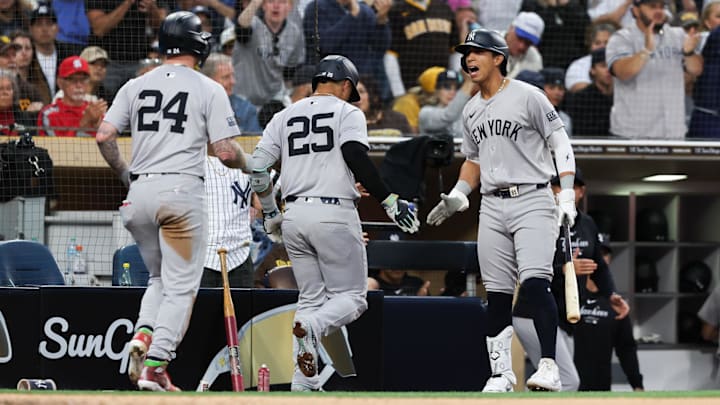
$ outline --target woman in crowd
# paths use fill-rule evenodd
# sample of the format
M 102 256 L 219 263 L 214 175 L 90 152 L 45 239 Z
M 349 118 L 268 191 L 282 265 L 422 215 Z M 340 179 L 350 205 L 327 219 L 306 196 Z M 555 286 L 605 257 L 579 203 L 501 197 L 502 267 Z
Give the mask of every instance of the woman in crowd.
M 15 59 L 16 67 L 18 75 L 24 80 L 28 80 L 29 77 L 31 64 L 34 56 L 34 51 L 30 34 L 25 31 L 14 31 L 11 36 L 12 42 L 18 46 Z
M 462 138 L 463 134 L 463 123 L 461 115 L 464 107 L 466 103 L 476 91 L 476 87 L 471 80 L 463 80 L 462 76 L 457 72 L 453 70 L 444 70 L 438 74 L 435 83 L 435 95 L 438 102 L 434 105 L 426 105 L 421 108 L 419 114 L 419 129 L 421 134 L 429 135 L 432 134 L 449 134 L 456 138 Z
M 354 104 L 362 110 L 366 117 L 368 132 L 368 136 L 407 136 L 413 133 L 404 115 L 392 110 L 383 108 L 383 104 L 381 99 L 377 82 L 371 76 L 362 76 L 357 85 L 357 89 L 360 96 L 360 100 Z
M 32 124 L 32 119 L 27 113 L 21 112 L 17 104 L 18 100 L 18 86 L 15 73 L 6 69 L 0 69 L 0 135 L 18 135 L 13 127 L 18 124 L 27 126 Z

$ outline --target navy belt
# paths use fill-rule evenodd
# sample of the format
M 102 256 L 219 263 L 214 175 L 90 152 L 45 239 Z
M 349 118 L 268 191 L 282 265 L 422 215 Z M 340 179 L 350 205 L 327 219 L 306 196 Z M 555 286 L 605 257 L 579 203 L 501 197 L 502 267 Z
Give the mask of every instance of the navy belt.
M 548 183 L 546 183 L 514 185 L 510 187 L 505 188 L 497 189 L 488 193 L 493 195 L 504 199 L 509 198 L 515 198 L 529 191 L 534 190 L 542 189 L 547 187 Z
M 131 182 L 138 180 L 140 176 L 151 177 L 159 175 L 181 175 L 186 173 L 168 172 L 162 172 L 160 173 L 144 173 L 138 174 L 132 173 L 128 176 Z M 204 183 L 204 178 L 205 177 L 192 175 L 192 176 L 199 177 Z
M 333 197 L 323 197 L 325 196 L 317 197 L 300 197 L 292 195 L 285 197 L 284 202 L 294 202 L 299 200 L 302 201 L 310 202 L 316 199 L 320 201 L 322 204 L 333 205 L 342 205 L 341 198 Z M 348 199 L 344 200 L 352 201 Z

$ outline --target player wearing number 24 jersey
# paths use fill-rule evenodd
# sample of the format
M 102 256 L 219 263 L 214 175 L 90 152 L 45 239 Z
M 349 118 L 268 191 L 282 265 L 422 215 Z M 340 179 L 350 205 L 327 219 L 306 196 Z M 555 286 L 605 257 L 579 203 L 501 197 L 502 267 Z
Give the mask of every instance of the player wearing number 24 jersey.
M 200 283 L 207 244 L 207 215 L 204 197 L 205 159 L 208 141 L 223 165 L 247 170 L 243 149 L 232 138 L 240 133 L 226 93 L 220 85 L 193 69 L 205 60 L 209 52 L 209 33 L 202 32 L 200 19 L 190 12 L 176 12 L 167 17 L 160 28 L 159 41 L 160 48 L 167 58 L 162 66 L 125 84 L 118 92 L 98 131 L 96 138 L 102 155 L 129 190 L 120 210 L 124 225 L 132 234 L 149 273 L 148 286 L 144 294 L 135 328 L 136 334 L 129 344 L 130 361 L 128 367 L 129 378 L 141 389 L 157 391 L 177 391 L 166 371 L 186 330 Z M 128 128 L 132 134 L 132 157 L 129 166 L 120 153 L 116 139 L 120 131 Z
M 351 61 L 343 56 L 329 55 L 319 63 L 312 81 L 313 95 L 297 102 L 275 115 L 266 128 L 253 156 L 252 186 L 262 202 L 266 231 L 272 234 L 282 233 L 299 290 L 299 299 L 292 332 L 295 338 L 294 351 L 297 367 L 290 386 L 293 391 L 318 390 L 321 383 L 318 371 L 318 343 L 321 337 L 357 319 L 367 309 L 367 260 L 356 202 L 360 196 L 355 186 L 356 181 L 361 182 L 370 193 L 379 200 L 392 220 L 405 232 L 415 233 L 420 225 L 413 206 L 388 191 L 367 154 L 368 146 L 367 126 L 363 112 L 346 101 L 359 101 L 357 89 L 358 73 Z M 286 204 L 283 215 L 278 211 L 268 170 L 277 160 L 282 162 L 280 182 Z

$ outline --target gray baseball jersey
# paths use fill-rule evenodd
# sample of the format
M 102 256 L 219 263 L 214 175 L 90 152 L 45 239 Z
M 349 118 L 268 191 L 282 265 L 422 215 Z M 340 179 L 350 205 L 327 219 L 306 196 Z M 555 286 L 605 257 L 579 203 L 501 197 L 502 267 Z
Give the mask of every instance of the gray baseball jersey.
M 463 111 L 464 135 L 461 151 L 470 160 L 476 161 L 481 166 L 481 194 L 486 194 L 494 190 L 516 184 L 537 184 L 548 182 L 555 172 L 547 139 L 553 131 L 562 127 L 563 123 L 555 109 L 541 90 L 521 81 L 506 79 L 507 83 L 501 92 L 485 101 L 478 92 L 467 104 Z
M 254 16 L 251 23 L 252 35 L 246 43 L 236 42 L 233 49 L 232 57 L 237 79 L 233 92 L 243 96 L 256 106 L 261 106 L 274 99 L 279 100 L 285 95 L 283 68 L 297 66 L 305 60 L 305 51 L 304 36 L 301 24 L 291 16 L 287 17 L 285 27 L 276 35 L 271 32 L 261 18 Z
M 257 146 L 282 162 L 280 181 L 284 196 L 326 196 L 352 200 L 361 197 L 356 189 L 354 176 L 345 163 L 340 147 L 347 141 L 356 141 L 368 146 L 366 123 L 364 114 L 356 107 L 331 96 L 314 96 L 298 101 L 275 115 L 266 128 L 260 141 Z
M 204 163 L 208 139 L 212 142 L 240 134 L 233 111 L 223 88 L 211 79 L 185 66 L 166 64 L 126 83 L 118 92 L 104 119 L 120 131 L 129 127 L 132 132 L 132 158 L 129 169 L 131 173 L 181 173 L 204 177 Z
M 632 138 L 681 139 L 686 133 L 684 101 L 684 73 L 682 47 L 686 35 L 683 29 L 666 25 L 663 29 L 663 34 L 655 34 L 656 49 L 636 76 L 628 80 L 620 80 L 614 77 L 614 102 L 611 111 L 610 130 L 612 134 Z M 644 48 L 645 35 L 635 23 L 614 33 L 607 44 L 606 53 L 607 64 L 610 68 L 619 59 L 631 56 Z
M 146 355 L 160 359 L 171 359 L 186 330 L 200 283 L 207 245 L 207 214 L 202 177 L 206 174 L 204 164 L 208 139 L 212 142 L 239 134 L 229 99 L 220 85 L 190 68 L 182 65 L 163 65 L 127 83 L 118 92 L 104 120 L 119 130 L 129 127 L 132 134 L 132 158 L 129 171 L 139 176 L 131 182 L 127 197 L 120 208 L 123 223 L 135 240 L 149 272 L 148 286 L 143 296 L 136 326 L 148 326 L 154 329 L 153 341 Z
M 345 142 L 354 141 L 368 145 L 365 116 L 359 109 L 333 96 L 324 95 L 310 97 L 297 102 L 276 114 L 266 128 L 257 146 L 281 161 L 281 184 L 283 195 L 297 197 L 286 202 L 282 225 L 282 234 L 298 286 L 299 296 L 295 320 L 310 326 L 319 337 L 356 319 L 367 309 L 367 256 L 361 234 L 360 220 L 354 201 L 359 196 L 353 175 L 343 159 L 341 147 Z M 319 388 L 320 376 L 306 377 L 297 366 L 291 383 Z M 294 342 L 294 354 L 298 353 L 298 345 Z

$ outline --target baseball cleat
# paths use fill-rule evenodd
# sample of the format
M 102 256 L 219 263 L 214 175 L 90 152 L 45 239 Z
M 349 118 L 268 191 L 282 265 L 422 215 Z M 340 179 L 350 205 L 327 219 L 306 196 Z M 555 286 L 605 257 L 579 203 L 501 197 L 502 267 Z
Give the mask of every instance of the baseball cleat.
M 137 384 L 139 378 L 143 368 L 147 353 L 152 341 L 152 333 L 145 330 L 139 330 L 134 336 L 132 340 L 130 341 L 128 349 L 129 353 L 128 374 L 130 379 L 133 384 Z
M 180 389 L 172 384 L 169 374 L 167 372 L 167 362 L 160 362 L 162 365 L 154 366 L 144 366 L 137 382 L 137 384 L 140 390 L 155 391 L 181 391 Z
M 309 328 L 299 322 L 295 322 L 293 333 L 298 344 L 297 365 L 302 374 L 308 377 L 314 377 L 317 373 L 317 339 L 311 327 Z
M 317 389 L 313 388 L 310 386 L 300 383 L 292 383 L 291 386 L 291 392 L 315 392 L 324 391 L 321 389 Z
M 542 358 L 539 362 L 537 371 L 528 379 L 527 386 L 530 390 L 537 391 L 547 391 L 556 392 L 560 391 L 562 386 L 559 374 L 559 369 L 555 361 L 549 358 Z
M 499 375 L 497 376 L 493 376 L 488 379 L 482 391 L 482 392 L 487 393 L 496 393 L 513 392 L 513 383 L 508 376 L 504 375 Z

